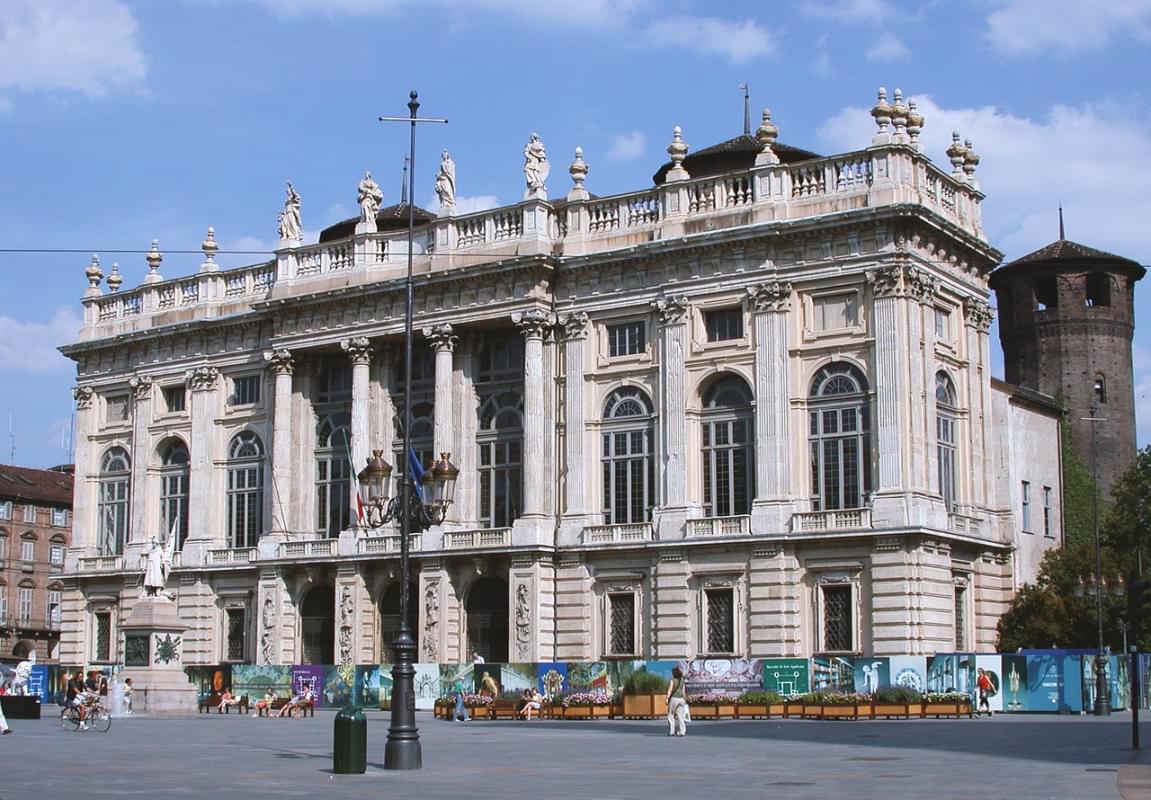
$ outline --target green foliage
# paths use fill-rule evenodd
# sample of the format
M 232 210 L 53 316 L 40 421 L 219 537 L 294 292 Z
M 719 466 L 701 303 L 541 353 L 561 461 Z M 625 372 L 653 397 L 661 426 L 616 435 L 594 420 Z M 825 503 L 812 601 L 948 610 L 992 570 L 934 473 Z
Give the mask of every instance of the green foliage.
M 897 686 L 895 687 L 888 687 L 877 690 L 873 695 L 874 701 L 878 703 L 919 703 L 922 699 L 922 693 L 915 689 L 907 687 Z
M 750 690 L 742 693 L 738 698 L 738 702 L 747 705 L 767 705 L 784 702 L 782 696 L 778 693 L 773 691 L 755 690 Z
M 1129 572 L 1133 572 L 1144 556 L 1149 554 L 1148 547 L 1151 542 L 1151 472 L 1151 445 L 1138 453 L 1134 464 L 1117 480 L 1112 488 L 1113 503 L 1102 530 L 1103 541 L 1115 552 L 1131 554 Z
M 667 691 L 668 681 L 658 674 L 649 672 L 645 670 L 637 670 L 627 677 L 623 689 L 623 693 L 630 696 L 661 693 Z
M 1063 519 L 1065 543 L 1094 543 L 1094 504 L 1096 488 L 1090 471 L 1074 451 L 1071 440 L 1070 426 L 1065 423 L 1062 428 L 1061 456 L 1062 460 Z M 1101 497 L 1100 514 L 1105 513 L 1105 508 Z

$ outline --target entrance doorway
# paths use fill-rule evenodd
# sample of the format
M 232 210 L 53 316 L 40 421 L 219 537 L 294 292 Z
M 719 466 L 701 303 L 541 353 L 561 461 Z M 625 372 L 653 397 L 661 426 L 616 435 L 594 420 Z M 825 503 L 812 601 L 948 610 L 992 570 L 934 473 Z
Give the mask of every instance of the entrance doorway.
M 335 664 L 334 588 L 330 586 L 312 588 L 305 597 L 301 607 L 301 637 L 302 643 L 301 664 Z
M 392 646 L 400 627 L 400 582 L 395 580 L 384 593 L 380 602 L 380 638 L 379 659 L 381 663 L 394 663 L 394 654 Z M 420 653 L 417 595 L 417 587 L 414 582 L 409 584 L 408 595 L 408 611 L 412 637 L 416 645 L 417 660 Z
M 466 604 L 468 651 L 462 655 L 469 661 L 476 652 L 489 662 L 503 663 L 508 661 L 509 610 L 508 595 L 508 584 L 502 578 L 486 577 L 476 582 L 469 591 Z

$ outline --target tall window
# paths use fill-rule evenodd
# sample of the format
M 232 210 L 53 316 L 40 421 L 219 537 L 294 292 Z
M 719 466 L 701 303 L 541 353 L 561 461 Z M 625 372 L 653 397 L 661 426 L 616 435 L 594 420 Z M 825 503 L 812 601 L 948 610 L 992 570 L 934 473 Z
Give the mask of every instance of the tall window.
M 243 661 L 245 657 L 246 627 L 245 610 L 241 608 L 229 608 L 227 612 L 227 641 L 225 658 L 229 661 Z
M 341 412 L 322 419 L 317 428 L 315 459 L 316 471 L 316 530 L 331 539 L 350 526 L 350 498 L 352 475 L 350 456 L 349 415 Z
M 162 534 L 166 537 L 175 533 L 178 547 L 182 548 L 187 538 L 189 521 L 188 512 L 190 461 L 187 446 L 180 439 L 171 439 L 161 445 L 160 496 Z
M 113 447 L 106 452 L 101 463 L 98 494 L 98 520 L 99 540 L 98 545 L 100 555 L 119 555 L 123 553 L 124 544 L 129 535 L 129 495 L 130 461 L 127 451 L 121 447 Z
M 734 597 L 734 590 L 728 587 L 706 589 L 704 593 L 705 652 L 709 654 L 721 654 L 735 652 Z
M 1021 527 L 1024 532 L 1031 532 L 1031 500 L 1030 483 L 1027 481 L 1021 481 Z
M 232 384 L 232 393 L 229 398 L 229 406 L 250 405 L 260 402 L 261 375 L 248 375 L 234 378 Z
M 8 611 L 8 606 L 7 585 L 0 583 L 0 620 L 7 621 Z
M 23 513 L 23 519 L 25 523 L 31 524 L 35 524 L 37 520 L 37 507 L 32 504 L 26 504 Z
M 634 592 L 615 592 L 608 595 L 609 632 L 608 639 L 608 655 L 633 655 L 637 652 L 636 643 L 636 597 Z
M 101 662 L 111 661 L 111 612 L 104 611 L 95 613 L 95 637 L 94 660 Z
M 486 527 L 508 527 L 517 518 L 522 509 L 523 385 L 524 353 L 522 338 L 516 333 L 489 337 L 481 349 L 476 385 L 480 400 L 477 434 L 479 481 L 479 519 Z M 540 465 L 527 465 L 538 469 Z
M 607 325 L 609 357 L 614 358 L 642 353 L 646 350 L 646 326 L 644 320 Z
M 935 396 L 936 400 L 937 458 L 939 490 L 948 511 L 954 510 L 956 499 L 956 394 L 952 381 L 945 373 L 939 372 L 936 376 Z
M 229 459 L 227 467 L 227 490 L 228 546 L 234 548 L 255 547 L 262 532 L 264 451 L 260 438 L 252 431 L 244 431 L 233 437 L 229 449 Z
M 56 628 L 60 626 L 61 612 L 62 593 L 60 589 L 50 589 L 47 594 L 46 617 L 45 622 L 52 628 Z
M 966 649 L 967 643 L 966 586 L 957 584 L 954 589 L 954 605 L 955 651 L 960 652 Z
M 434 415 L 435 411 L 434 352 L 429 346 L 417 346 L 412 351 L 412 391 L 411 447 L 422 466 L 435 461 L 434 444 Z M 409 459 L 404 450 L 404 428 L 406 416 L 403 406 L 405 360 L 402 352 L 395 365 L 396 384 L 393 396 L 397 402 L 396 413 L 393 418 L 396 474 L 397 479 L 407 474 Z
M 613 392 L 606 401 L 603 414 L 602 451 L 602 469 L 604 516 L 606 524 L 638 523 L 650 520 L 654 487 L 654 460 L 652 456 L 653 422 L 651 401 L 643 391 L 634 387 L 624 387 Z
M 823 650 L 829 652 L 840 652 L 854 650 L 853 599 L 852 595 L 853 589 L 852 584 L 821 585 Z
M 21 541 L 21 560 L 26 563 L 31 563 L 35 561 L 35 540 L 28 538 Z
M 12 513 L 13 505 L 11 500 L 0 502 L 0 520 L 12 520 Z
M 1043 486 L 1043 532 L 1046 537 L 1053 538 L 1054 534 L 1053 525 L 1053 493 L 1051 487 Z
M 726 376 L 714 382 L 705 395 L 702 427 L 703 495 L 705 517 L 716 517 L 749 514 L 754 491 L 754 473 L 752 395 L 746 383 L 738 376 Z
M 838 362 L 827 365 L 817 373 L 811 384 L 809 404 L 809 436 L 811 467 L 812 504 L 815 511 L 863 507 L 871 487 L 869 417 L 866 398 L 867 384 L 861 372 L 849 364 Z
M 20 621 L 27 622 L 31 620 L 32 612 L 33 588 L 28 586 L 23 586 L 18 589 L 18 617 Z

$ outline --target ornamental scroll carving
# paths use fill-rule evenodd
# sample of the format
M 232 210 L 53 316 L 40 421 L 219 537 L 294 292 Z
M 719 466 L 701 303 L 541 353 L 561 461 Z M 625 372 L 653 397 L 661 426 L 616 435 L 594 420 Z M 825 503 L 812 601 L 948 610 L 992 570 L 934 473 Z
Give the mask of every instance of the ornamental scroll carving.
M 352 586 L 344 585 L 341 590 L 340 611 L 339 664 L 349 664 L 353 663 L 352 633 L 354 621 L 354 603 Z
M 266 351 L 263 356 L 265 361 L 275 374 L 286 374 L 290 375 L 293 373 L 295 364 L 291 352 L 286 349 L 277 349 L 279 350 Z
M 370 365 L 372 357 L 372 347 L 369 340 L 365 337 L 356 337 L 342 340 L 340 344 L 342 350 L 347 353 L 351 361 L 355 365 Z
M 558 321 L 564 339 L 569 340 L 580 339 L 586 337 L 589 319 L 587 312 L 580 312 L 564 313 L 559 316 Z
M 747 288 L 748 297 L 754 311 L 758 313 L 773 312 L 787 312 L 790 308 L 790 301 L 792 289 L 791 283 L 775 281 L 750 287 Z
M 431 345 L 434 351 L 439 352 L 446 350 L 450 352 L 454 350 L 458 342 L 458 337 L 453 334 L 453 327 L 449 324 L 445 323 L 429 327 L 425 327 L 422 332 Z
M 75 403 L 78 410 L 85 410 L 91 408 L 92 400 L 94 396 L 94 388 L 86 385 L 74 386 L 72 392 Z
M 530 309 L 526 311 L 514 313 L 511 317 L 512 321 L 520 330 L 525 339 L 543 339 L 552 323 L 552 316 L 547 312 L 540 309 Z
M 988 333 L 995 314 L 987 302 L 977 299 L 969 298 L 964 301 L 964 311 L 966 323 L 975 328 L 981 333 Z
M 426 584 L 424 596 L 425 605 L 424 614 L 424 629 L 422 638 L 425 661 L 433 662 L 438 660 L 438 638 L 437 634 L 439 618 L 439 581 Z
M 661 298 L 652 301 L 652 306 L 660 316 L 662 323 L 666 325 L 682 324 L 685 320 L 689 305 L 688 299 L 684 295 Z
M 129 385 L 132 390 L 134 400 L 138 402 L 149 399 L 153 383 L 153 379 L 149 376 L 135 376 L 129 380 Z
M 515 616 L 517 656 L 522 661 L 529 660 L 531 653 L 531 614 L 528 585 L 522 583 L 517 586 Z
M 261 649 L 262 663 L 267 664 L 277 663 L 274 659 L 275 610 L 273 597 L 269 594 L 265 596 L 261 618 Z
M 189 387 L 193 392 L 200 391 L 206 391 L 214 389 L 220 372 L 217 368 L 204 366 L 189 370 L 185 374 L 185 378 Z
M 891 297 L 898 296 L 901 288 L 900 278 L 902 270 L 900 266 L 894 265 L 886 265 L 866 272 L 866 279 L 875 297 Z

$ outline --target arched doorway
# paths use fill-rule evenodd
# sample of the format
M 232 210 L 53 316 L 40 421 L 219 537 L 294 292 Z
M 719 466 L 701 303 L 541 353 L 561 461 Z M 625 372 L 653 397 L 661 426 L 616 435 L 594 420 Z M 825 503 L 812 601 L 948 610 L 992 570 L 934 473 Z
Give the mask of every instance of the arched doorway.
M 35 643 L 27 640 L 19 640 L 14 646 L 12 652 L 12 657 L 21 661 L 28 660 L 36 649 Z
M 305 597 L 301 606 L 301 637 L 302 643 L 301 664 L 332 664 L 335 659 L 334 588 L 330 586 L 312 588 Z
M 507 582 L 500 578 L 486 577 L 476 582 L 468 593 L 466 605 L 468 651 L 463 654 L 469 661 L 474 653 L 479 653 L 487 662 L 503 663 L 508 661 L 509 610 Z
M 379 658 L 382 663 L 394 663 L 394 655 L 392 646 L 400 626 L 400 582 L 395 580 L 384 593 L 380 602 L 380 641 Z M 409 584 L 408 597 L 408 610 L 412 636 L 416 644 L 417 659 L 421 651 L 419 647 L 419 635 L 417 593 L 417 587 L 414 582 Z

